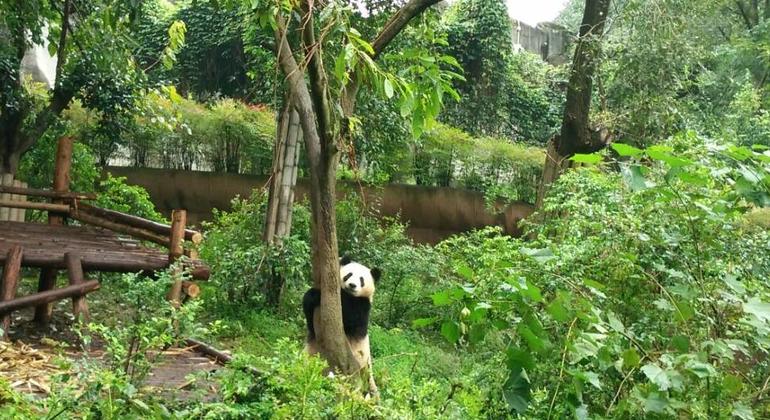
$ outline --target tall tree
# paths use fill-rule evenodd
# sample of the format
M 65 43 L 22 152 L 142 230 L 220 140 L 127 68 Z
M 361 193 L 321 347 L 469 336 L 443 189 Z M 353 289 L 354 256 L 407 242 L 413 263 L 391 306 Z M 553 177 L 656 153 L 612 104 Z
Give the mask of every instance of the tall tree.
M 592 153 L 601 149 L 606 145 L 606 131 L 592 126 L 589 119 L 593 87 L 593 79 L 597 69 L 601 50 L 601 41 L 611 0 L 587 0 L 585 7 L 574 56 L 567 90 L 566 101 L 560 133 L 553 139 L 549 141 L 546 159 L 535 208 L 541 208 L 543 199 L 551 184 L 557 180 L 563 169 L 570 165 L 568 158 L 577 153 Z
M 360 32 L 346 25 L 351 11 L 345 1 L 316 2 L 303 0 L 297 2 L 264 2 L 260 19 L 269 21 L 275 29 L 278 63 L 287 80 L 288 89 L 299 117 L 310 171 L 312 274 L 314 286 L 321 290 L 320 320 L 316 332 L 322 355 L 332 367 L 349 374 L 361 369 L 347 342 L 342 325 L 335 202 L 336 190 L 336 173 L 341 151 L 350 142 L 356 121 L 354 114 L 359 89 L 367 83 L 389 98 L 398 93 L 402 104 L 402 114 L 409 115 L 421 126 L 440 110 L 443 92 L 451 90 L 451 76 L 442 73 L 435 60 L 423 63 L 421 69 L 414 69 L 410 76 L 419 74 L 432 79 L 432 90 L 424 93 L 410 80 L 382 71 L 375 63 L 394 39 L 411 21 L 440 0 L 409 0 L 390 17 L 371 43 L 362 39 Z M 337 52 L 332 69 L 325 66 L 326 52 Z

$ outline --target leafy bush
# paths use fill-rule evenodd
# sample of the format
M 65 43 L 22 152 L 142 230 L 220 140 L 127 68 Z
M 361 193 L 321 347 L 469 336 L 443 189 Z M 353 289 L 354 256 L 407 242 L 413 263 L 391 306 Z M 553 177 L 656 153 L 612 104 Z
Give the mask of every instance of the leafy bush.
M 424 135 L 415 157 L 415 179 L 419 185 L 458 186 L 482 192 L 493 198 L 500 197 L 513 201 L 518 200 L 534 202 L 537 192 L 537 184 L 542 171 L 544 156 L 542 149 L 536 147 L 526 146 L 495 138 L 475 138 L 458 129 L 443 125 Z
M 434 318 L 415 320 L 415 326 L 434 326 L 447 340 L 474 351 L 496 349 L 504 355 L 508 371 L 498 394 L 513 412 L 533 418 L 579 416 L 601 416 L 619 418 L 657 416 L 709 418 L 767 416 L 770 409 L 749 384 L 764 381 L 768 367 L 762 360 L 770 342 L 767 277 L 770 270 L 767 260 L 769 232 L 759 229 L 744 229 L 743 212 L 768 199 L 769 156 L 749 149 L 706 142 L 690 132 L 644 151 L 624 145 L 612 145 L 625 160 L 617 163 L 621 173 L 588 167 L 562 175 L 545 203 L 546 223 L 531 226 L 534 243 L 483 232 L 453 239 L 438 247 L 450 259 L 455 285 L 432 295 L 433 305 L 445 311 L 439 322 Z M 586 156 L 575 156 L 576 161 L 593 161 Z
M 147 192 L 143 187 L 126 184 L 126 177 L 114 177 L 108 173 L 106 178 L 99 182 L 98 192 L 98 196 L 95 204 L 100 207 L 114 210 L 140 217 L 164 223 L 168 222 L 163 215 L 156 210 Z

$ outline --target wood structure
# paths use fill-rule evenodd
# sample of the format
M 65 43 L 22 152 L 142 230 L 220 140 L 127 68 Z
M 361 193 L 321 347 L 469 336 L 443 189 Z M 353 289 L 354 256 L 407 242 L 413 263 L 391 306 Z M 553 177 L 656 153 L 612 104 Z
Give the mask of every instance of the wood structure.
M 128 214 L 100 208 L 81 202 L 97 197 L 90 193 L 69 192 L 69 168 L 72 153 L 72 138 L 59 139 L 53 190 L 29 189 L 18 184 L 0 183 L 0 207 L 4 214 L 16 214 L 14 219 L 0 221 L 0 264 L 3 264 L 2 283 L 0 284 L 0 326 L 5 334 L 10 324 L 10 312 L 26 307 L 35 306 L 35 320 L 43 325 L 51 319 L 52 302 L 72 297 L 74 317 L 87 321 L 90 316 L 85 295 L 99 288 L 98 280 L 87 280 L 84 273 L 91 271 L 152 273 L 173 266 L 175 280 L 167 299 L 177 306 L 186 298 L 193 298 L 201 292 L 195 283 L 182 279 L 183 271 L 188 271 L 193 280 L 208 280 L 210 271 L 207 265 L 198 260 L 195 248 L 202 241 L 201 233 L 186 228 L 186 211 L 174 210 L 170 226 Z M 21 267 L 41 268 L 37 293 L 21 297 L 16 297 Z M 17 209 L 33 209 L 48 212 L 48 224 L 26 223 L 18 218 L 18 213 L 11 213 Z M 66 287 L 55 288 L 58 270 L 66 270 L 69 283 Z M 11 197 L 35 197 L 50 200 L 51 202 L 27 201 Z M 163 248 L 145 246 L 141 241 L 152 242 Z M 79 222 L 79 225 L 66 225 L 69 219 Z

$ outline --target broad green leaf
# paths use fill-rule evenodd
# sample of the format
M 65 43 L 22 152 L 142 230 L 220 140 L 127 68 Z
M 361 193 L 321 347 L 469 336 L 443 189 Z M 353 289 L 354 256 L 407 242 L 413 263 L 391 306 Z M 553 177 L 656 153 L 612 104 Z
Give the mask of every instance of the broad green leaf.
M 640 356 L 635 347 L 630 347 L 632 348 L 627 349 L 622 353 L 623 367 L 629 369 L 636 368 L 639 364 L 641 360 Z
M 685 365 L 686 369 L 698 377 L 702 379 L 708 377 L 712 377 L 716 375 L 716 371 L 712 365 L 707 363 L 701 362 L 696 360 L 692 360 Z
M 640 165 L 635 164 L 631 165 L 625 165 L 621 166 L 621 173 L 625 182 L 631 190 L 636 191 L 640 191 L 644 189 L 648 188 L 647 182 L 644 173 L 644 168 Z
M 671 386 L 671 382 L 669 377 L 667 373 L 656 364 L 648 363 L 641 368 L 641 370 L 647 377 L 651 382 L 657 385 L 659 389 L 663 391 L 668 390 Z
M 468 333 L 468 339 L 471 344 L 477 344 L 482 342 L 486 334 L 486 328 L 482 325 L 475 324 L 471 326 Z
M 593 154 L 582 154 L 576 153 L 569 159 L 575 162 L 589 164 L 596 164 L 602 161 L 603 159 L 601 155 L 595 153 Z
M 437 321 L 437 318 L 433 317 L 429 318 L 422 318 L 416 319 L 412 321 L 412 326 L 415 328 L 420 328 L 425 327 L 434 323 Z
M 763 302 L 755 297 L 751 297 L 749 301 L 743 304 L 743 308 L 744 312 L 748 313 L 753 315 L 763 322 L 767 322 L 770 318 L 770 304 Z
M 512 370 L 522 368 L 532 371 L 535 367 L 535 362 L 533 357 L 531 353 L 525 350 L 518 347 L 509 347 L 506 352 L 506 362 L 509 369 Z
M 530 389 L 530 382 L 525 370 L 520 368 L 510 370 L 509 375 L 503 387 L 503 395 L 506 402 L 510 408 L 521 414 L 525 413 L 528 407 L 531 398 Z
M 608 312 L 607 315 L 608 322 L 611 328 L 616 331 L 621 333 L 625 331 L 625 327 L 624 326 L 617 316 L 612 312 Z
M 441 291 L 433 294 L 432 297 L 434 306 L 442 306 L 450 304 L 451 302 L 449 291 Z
M 689 339 L 687 336 L 679 335 L 674 335 L 671 340 L 671 346 L 676 349 L 680 353 L 685 353 L 689 352 L 690 346 Z
M 457 273 L 467 280 L 473 280 L 475 276 L 473 271 L 470 267 L 465 264 L 463 264 L 456 268 Z
M 640 149 L 626 144 L 620 143 L 612 143 L 611 146 L 620 156 L 626 157 L 630 156 L 631 157 L 636 157 L 642 154 L 644 152 Z
M 742 420 L 753 420 L 755 419 L 752 408 L 744 403 L 740 402 L 734 404 L 731 414 L 734 418 L 738 418 Z
M 724 376 L 722 383 L 722 389 L 728 396 L 737 395 L 740 393 L 743 388 L 743 383 L 740 377 L 730 374 Z
M 451 321 L 447 321 L 442 324 L 441 329 L 441 334 L 451 343 L 455 343 L 459 340 L 460 336 L 460 330 L 459 325 L 455 322 Z
M 656 145 L 651 147 L 647 149 L 647 155 L 651 158 L 655 160 L 661 161 L 665 163 L 672 168 L 677 168 L 685 166 L 692 164 L 691 161 L 674 156 L 667 152 L 669 148 L 661 147 Z
M 557 297 L 547 306 L 546 310 L 556 321 L 564 323 L 570 321 L 571 317 L 568 311 L 564 306 L 561 299 Z
M 659 413 L 665 413 L 666 409 L 669 405 L 669 403 L 665 395 L 656 392 L 652 392 L 644 399 L 644 409 L 646 412 Z
M 524 325 L 520 324 L 518 331 L 524 339 L 531 350 L 538 353 L 542 352 L 546 349 L 546 345 L 544 341 L 532 332 L 530 328 Z
M 541 264 L 553 259 L 556 258 L 553 253 L 549 248 L 536 249 L 523 247 L 519 250 L 523 255 L 528 256 L 534 259 Z

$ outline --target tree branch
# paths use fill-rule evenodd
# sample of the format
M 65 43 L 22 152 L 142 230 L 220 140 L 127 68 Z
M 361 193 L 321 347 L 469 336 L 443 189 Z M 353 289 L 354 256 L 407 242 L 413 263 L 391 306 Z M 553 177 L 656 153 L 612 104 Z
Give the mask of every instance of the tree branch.
M 320 43 L 316 42 L 312 0 L 306 0 L 301 3 L 304 15 L 302 19 L 302 41 L 305 54 L 308 60 L 308 74 L 310 81 L 310 91 L 312 100 L 315 107 L 319 132 L 322 137 L 321 150 L 323 151 L 334 146 L 335 134 L 328 88 L 328 81 L 323 63 L 323 52 Z
M 410 0 L 391 16 L 371 44 L 374 51 L 371 59 L 376 60 L 384 51 L 393 40 L 413 18 L 419 15 L 430 7 L 440 2 L 442 0 Z M 341 105 L 343 113 L 346 118 L 353 114 L 357 94 L 360 87 L 360 81 L 356 75 L 355 68 L 351 73 L 351 79 L 342 92 Z M 346 125 L 342 127 L 345 129 Z

